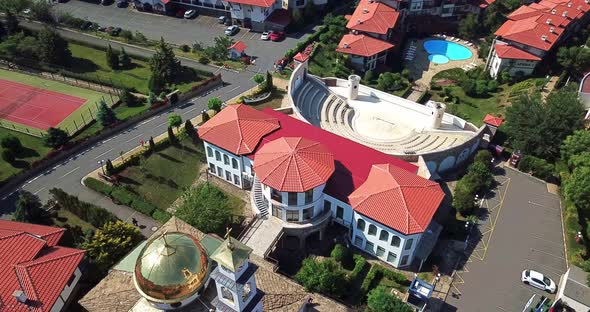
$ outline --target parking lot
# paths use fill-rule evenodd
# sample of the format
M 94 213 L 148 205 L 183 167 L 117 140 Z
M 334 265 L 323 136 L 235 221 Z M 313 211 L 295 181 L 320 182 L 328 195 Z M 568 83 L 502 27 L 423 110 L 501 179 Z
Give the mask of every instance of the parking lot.
M 463 266 L 458 269 L 447 303 L 458 311 L 522 311 L 526 303 L 533 294 L 537 294 L 535 301 L 543 295 L 553 299 L 554 296 L 521 282 L 521 272 L 525 269 L 531 269 L 543 273 L 558 284 L 560 277 L 566 270 L 566 265 L 559 197 L 548 192 L 545 183 L 509 168 L 500 168 L 496 179 L 499 185 L 485 199 L 482 206 L 488 213 L 487 221 L 479 225 L 469 241 L 467 249 L 470 256 Z
M 191 45 L 195 42 L 200 42 L 206 45 L 212 44 L 216 36 L 223 36 L 226 26 L 219 24 L 215 16 L 199 15 L 191 19 L 187 19 L 136 11 L 130 8 L 118 8 L 113 4 L 107 6 L 81 1 L 71 0 L 65 3 L 58 4 L 55 9 L 59 12 L 68 12 L 74 16 L 92 21 L 102 26 L 112 26 L 143 33 L 147 38 L 158 40 L 162 37 L 167 41 L 179 45 L 184 44 Z M 294 48 L 297 42 L 311 33 L 311 29 L 307 32 L 289 35 L 282 42 L 260 41 L 260 33 L 252 32 L 243 27 L 237 34 L 232 37 L 234 41 L 243 40 L 248 47 L 247 54 L 256 57 L 256 64 L 248 69 L 252 71 L 261 72 L 272 69 L 273 64 L 290 48 Z

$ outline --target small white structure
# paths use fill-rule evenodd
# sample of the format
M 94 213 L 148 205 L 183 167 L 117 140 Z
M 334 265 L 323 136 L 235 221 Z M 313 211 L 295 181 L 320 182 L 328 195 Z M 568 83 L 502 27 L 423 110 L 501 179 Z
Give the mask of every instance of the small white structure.
M 242 41 L 238 41 L 231 45 L 228 49 L 228 58 L 234 60 L 238 59 L 246 55 L 245 50 L 248 48 L 246 44 Z
M 357 75 L 350 75 L 348 78 L 349 82 L 349 86 L 348 99 L 351 100 L 356 100 L 358 96 L 359 89 L 361 77 Z
M 590 289 L 587 285 L 587 281 L 588 273 L 583 271 L 582 269 L 576 266 L 571 266 L 561 277 L 557 294 L 555 299 L 556 303 L 560 302 L 577 311 L 590 311 Z
M 445 104 L 438 102 L 429 101 L 426 105 L 432 109 L 431 125 L 431 129 L 439 129 L 441 126 L 445 111 L 446 107 Z

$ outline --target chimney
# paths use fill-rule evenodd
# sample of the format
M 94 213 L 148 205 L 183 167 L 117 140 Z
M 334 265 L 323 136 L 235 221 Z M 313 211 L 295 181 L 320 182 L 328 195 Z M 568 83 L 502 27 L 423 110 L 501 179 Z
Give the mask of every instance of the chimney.
M 578 11 L 581 11 L 582 7 L 580 4 L 577 8 Z
M 542 35 L 541 38 L 542 41 L 547 41 L 547 36 L 546 35 Z
M 546 24 L 550 25 L 552 20 L 549 18 L 546 20 Z
M 553 9 L 551 12 L 551 14 L 555 15 L 557 11 L 555 10 L 557 9 Z M 585 0 L 587 1 L 589 0 Z
M 572 3 L 570 1 L 567 5 L 568 8 L 571 8 L 572 7 Z
M 358 24 L 362 24 L 362 20 L 360 19 L 358 19 L 357 22 Z
M 587 5 L 590 1 L 590 0 L 585 0 L 585 2 Z
M 26 304 L 28 299 L 25 293 L 21 290 L 15 290 L 13 293 L 13 295 L 17 301 L 17 302 L 21 303 Z
M 369 10 L 367 8 L 363 8 L 363 13 L 365 14 L 369 13 Z
M 551 32 L 549 33 L 554 33 L 555 29 L 555 27 L 550 27 L 549 31 Z
M 567 11 L 565 11 L 562 13 L 562 17 L 567 17 L 567 13 L 568 15 Z
M 349 47 L 348 43 L 343 43 L 343 48 L 345 49 L 349 48 Z

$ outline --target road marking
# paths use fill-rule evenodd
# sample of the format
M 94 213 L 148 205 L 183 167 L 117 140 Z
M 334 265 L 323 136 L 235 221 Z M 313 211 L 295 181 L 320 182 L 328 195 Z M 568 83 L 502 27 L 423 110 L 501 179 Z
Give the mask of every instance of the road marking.
M 563 244 L 564 243 L 559 243 L 545 239 L 537 235 L 531 234 L 532 237 L 543 241 L 549 243 L 556 245 L 562 246 Z
M 55 170 L 61 166 L 60 164 L 57 165 L 52 168 L 54 170 Z
M 540 264 L 531 260 L 527 258 L 524 259 L 524 260 L 536 265 L 537 265 L 544 268 L 545 269 L 560 276 L 566 272 L 558 269 L 554 268 L 550 266 Z
M 196 107 L 193 108 L 185 112 L 186 113 L 188 113 L 195 110 L 200 109 Z
M 108 142 L 114 138 L 110 138 L 101 142 L 103 143 L 103 144 L 107 142 Z
M 244 39 L 246 35 L 250 33 L 250 29 L 247 29 L 245 33 L 241 36 L 239 40 L 243 40 Z
M 60 177 L 60 179 L 65 177 L 70 174 L 79 169 L 81 167 L 77 167 L 73 169 L 67 173 Z
M 497 308 L 501 310 L 506 312 L 510 312 L 511 311 L 507 310 L 504 308 L 500 306 L 497 306 Z
M 559 209 L 549 207 L 542 204 L 537 203 L 530 201 L 528 201 L 529 204 L 542 207 L 546 209 L 554 210 L 558 210 Z
M 542 251 L 537 249 L 531 248 L 529 249 L 533 252 L 538 252 L 543 253 L 547 255 L 552 256 L 559 259 L 565 260 L 565 258 L 554 254 Z
M 101 154 L 94 158 L 95 159 L 97 159 L 110 152 L 115 148 L 112 148 L 107 151 Z
M 160 124 L 155 127 L 159 127 L 167 124 L 168 122 L 167 121 L 165 122 Z
M 136 139 L 137 138 L 142 136 L 144 134 L 140 134 L 136 136 L 135 136 L 132 138 L 124 142 L 126 142 L 126 143 Z
M 236 87 L 226 92 L 226 94 L 228 94 L 238 89 L 239 88 L 241 87 L 239 86 Z
M 38 194 L 38 193 L 46 188 L 47 187 L 42 187 L 42 188 L 38 190 L 33 193 L 34 195 Z

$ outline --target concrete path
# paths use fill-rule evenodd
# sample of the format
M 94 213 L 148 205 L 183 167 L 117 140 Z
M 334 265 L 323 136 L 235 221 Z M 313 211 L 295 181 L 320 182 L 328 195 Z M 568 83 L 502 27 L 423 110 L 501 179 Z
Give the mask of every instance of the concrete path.
M 253 249 L 253 253 L 264 258 L 266 252 L 271 248 L 273 243 L 277 237 L 283 231 L 282 221 L 274 217 L 270 216 L 265 219 L 259 219 L 253 224 L 251 228 L 241 240 L 244 243 L 248 246 Z

